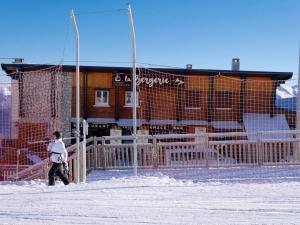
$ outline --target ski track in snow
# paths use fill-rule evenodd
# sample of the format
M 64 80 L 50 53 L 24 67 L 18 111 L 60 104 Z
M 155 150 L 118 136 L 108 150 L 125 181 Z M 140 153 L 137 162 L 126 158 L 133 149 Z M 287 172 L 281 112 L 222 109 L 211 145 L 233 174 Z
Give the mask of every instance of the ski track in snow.
M 108 175 L 102 171 L 94 171 L 89 175 L 87 183 L 64 185 L 60 183 L 53 187 L 48 187 L 45 181 L 38 181 L 11 183 L 0 182 L 0 224 L 28 224 L 32 225 L 39 224 L 172 224 L 272 224 L 300 224 L 300 182 L 296 181 L 272 182 L 255 182 L 251 181 L 241 182 L 194 182 L 190 180 L 175 179 L 158 173 L 153 176 L 130 177 L 128 172 L 114 172 L 119 177 L 107 179 Z M 108 172 L 110 177 L 114 173 Z

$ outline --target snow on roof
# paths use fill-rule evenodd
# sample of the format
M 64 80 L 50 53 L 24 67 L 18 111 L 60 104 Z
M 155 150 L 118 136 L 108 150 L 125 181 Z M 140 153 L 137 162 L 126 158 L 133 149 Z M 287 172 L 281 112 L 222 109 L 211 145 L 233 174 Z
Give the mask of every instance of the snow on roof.
M 247 132 L 269 131 L 271 131 L 290 130 L 290 129 L 284 114 L 276 114 L 272 117 L 268 114 L 248 113 L 244 113 L 243 120 L 246 131 Z M 263 136 L 263 139 L 280 139 L 293 138 L 292 134 L 285 134 L 279 133 L 281 134 L 268 134 Z M 258 136 L 254 135 L 248 135 L 248 139 L 251 140 L 256 140 Z
M 243 129 L 242 125 L 241 125 L 236 121 L 212 121 L 211 124 L 214 128 L 219 129 Z

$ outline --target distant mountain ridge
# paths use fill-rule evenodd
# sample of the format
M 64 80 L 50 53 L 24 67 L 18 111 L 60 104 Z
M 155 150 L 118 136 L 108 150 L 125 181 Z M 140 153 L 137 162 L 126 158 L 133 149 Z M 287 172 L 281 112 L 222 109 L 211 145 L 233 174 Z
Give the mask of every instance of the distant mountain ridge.
M 298 92 L 298 88 L 297 85 L 290 86 L 286 84 L 281 84 L 283 85 L 280 85 L 277 89 L 276 97 L 281 99 L 287 98 L 291 98 L 296 97 Z
M 0 87 L 0 109 L 6 109 L 11 107 L 11 87 L 8 85 L 3 85 L 1 86 Z
M 1 85 L 0 88 L 0 95 L 5 95 L 6 96 L 11 95 L 11 86 L 9 85 Z
M 5 137 L 9 136 L 10 132 L 11 114 L 11 106 L 12 108 L 11 101 L 11 87 L 8 85 L 1 85 L 0 88 L 0 137 Z
M 276 93 L 276 106 L 280 108 L 287 109 L 291 111 L 296 111 L 297 102 L 298 86 L 296 85 L 291 86 L 286 84 L 282 84 L 277 88 Z

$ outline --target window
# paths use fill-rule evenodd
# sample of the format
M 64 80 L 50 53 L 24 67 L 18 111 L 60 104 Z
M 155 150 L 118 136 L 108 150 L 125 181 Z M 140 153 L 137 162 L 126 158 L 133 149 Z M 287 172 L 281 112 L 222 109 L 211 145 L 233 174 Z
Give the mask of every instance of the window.
M 133 105 L 133 92 L 131 91 L 125 91 L 125 107 L 132 107 Z M 138 97 L 139 96 L 137 91 L 137 106 L 139 105 L 138 102 L 139 102 Z
M 186 108 L 191 108 L 200 109 L 201 107 L 201 101 L 200 96 L 201 98 L 200 94 L 201 95 L 199 91 L 186 91 L 185 97 L 187 98 L 185 100 L 186 104 Z
M 109 90 L 96 90 L 95 93 L 95 106 L 109 106 Z
M 215 97 L 215 108 L 218 109 L 231 109 L 232 107 L 232 93 L 227 91 L 218 91 L 220 92 L 216 92 Z

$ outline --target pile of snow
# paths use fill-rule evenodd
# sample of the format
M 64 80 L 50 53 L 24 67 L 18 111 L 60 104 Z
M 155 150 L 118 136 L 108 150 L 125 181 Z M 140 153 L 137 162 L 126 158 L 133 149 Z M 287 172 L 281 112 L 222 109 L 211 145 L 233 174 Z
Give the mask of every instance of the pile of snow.
M 300 183 L 296 181 L 288 182 L 248 182 L 244 183 L 196 182 L 191 180 L 171 178 L 158 171 L 152 176 L 140 176 L 135 178 L 128 176 L 130 171 L 121 172 L 115 171 L 118 178 L 103 179 L 104 171 L 94 171 L 88 178 L 87 183 L 65 185 L 59 184 L 53 187 L 48 187 L 45 181 L 39 181 L 12 183 L 1 183 L 0 188 L 0 224 L 86 224 L 189 224 L 298 224 L 300 217 L 300 190 Z
M 166 176 L 171 177 L 177 180 L 183 181 L 204 182 L 247 182 L 251 181 L 256 182 L 277 181 L 300 181 L 300 166 L 258 166 L 256 167 L 250 166 L 248 167 L 217 168 L 208 168 L 210 169 L 202 168 L 168 169 L 149 169 L 139 170 L 138 172 L 140 176 L 149 177 L 161 177 Z M 132 175 L 132 170 L 109 170 L 107 171 L 94 171 L 88 176 L 89 181 L 108 180 L 112 178 L 114 179 L 125 178 L 130 178 Z

